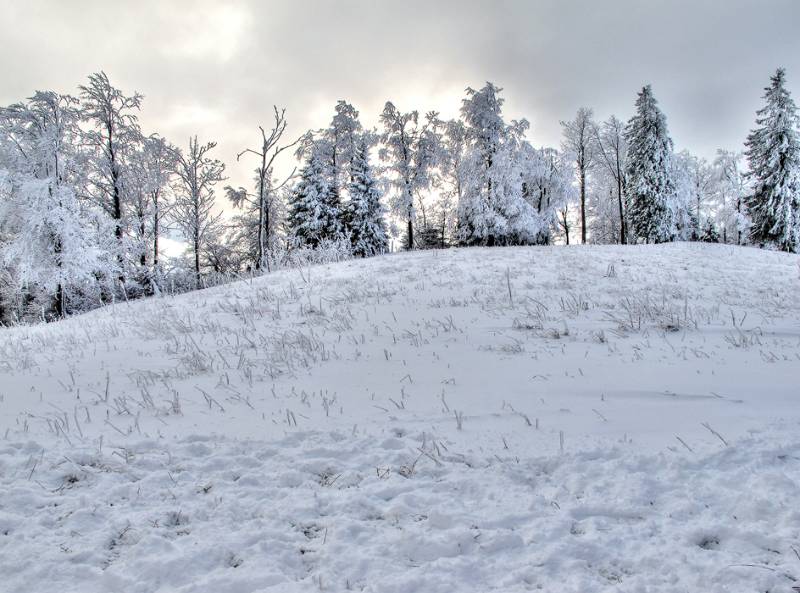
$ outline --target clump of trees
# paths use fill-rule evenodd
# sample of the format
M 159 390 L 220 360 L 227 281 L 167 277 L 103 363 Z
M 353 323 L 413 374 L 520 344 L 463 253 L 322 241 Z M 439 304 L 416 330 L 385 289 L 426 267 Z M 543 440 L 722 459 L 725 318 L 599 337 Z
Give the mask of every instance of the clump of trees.
M 800 146 L 796 107 L 786 87 L 786 72 L 780 68 L 772 77 L 743 153 L 720 149 L 712 162 L 685 151 L 676 152 L 662 111 L 649 84 L 640 90 L 627 124 L 613 115 L 600 123 L 587 106 L 562 123 L 563 141 L 560 147 L 536 147 L 528 137 L 529 122 L 504 118 L 502 89 L 489 82 L 480 89 L 467 88 L 458 119 L 443 120 L 437 112 L 404 111 L 387 101 L 374 129 L 361 123 L 359 111 L 347 101 L 337 101 L 329 126 L 287 139 L 286 110 L 274 108 L 270 127 L 259 126 L 258 143 L 239 152 L 238 159 L 252 159 L 256 166 L 251 188 L 224 186 L 228 211 L 216 196 L 225 179 L 225 165 L 214 156 L 216 143 L 192 137 L 182 149 L 161 136 L 143 131 L 138 120 L 144 97 L 115 88 L 104 72 L 92 74 L 75 96 L 40 90 L 24 101 L 0 109 L 0 323 L 57 318 L 115 301 L 170 291 L 191 290 L 246 273 L 259 273 L 306 259 L 374 256 L 398 246 L 407 249 L 564 243 L 656 243 L 679 240 L 752 244 L 792 252 L 800 251 Z M 180 238 L 187 247 L 184 257 L 165 258 L 159 249 L 166 235 Z

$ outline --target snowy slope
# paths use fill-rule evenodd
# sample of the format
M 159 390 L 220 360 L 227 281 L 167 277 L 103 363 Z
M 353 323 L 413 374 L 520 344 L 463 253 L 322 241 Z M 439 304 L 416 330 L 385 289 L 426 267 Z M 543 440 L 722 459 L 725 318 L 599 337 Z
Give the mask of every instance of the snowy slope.
M 288 271 L 187 295 L 116 305 L 54 325 L 0 329 L 0 591 L 150 592 L 363 591 L 791 591 L 800 575 L 800 257 L 719 245 L 673 244 L 661 246 L 479 249 L 419 252 Z

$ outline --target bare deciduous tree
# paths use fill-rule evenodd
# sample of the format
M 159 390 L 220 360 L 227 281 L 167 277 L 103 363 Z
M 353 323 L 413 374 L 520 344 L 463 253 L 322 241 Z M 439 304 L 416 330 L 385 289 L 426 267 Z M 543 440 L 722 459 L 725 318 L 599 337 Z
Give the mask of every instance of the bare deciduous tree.
M 581 242 L 586 244 L 586 196 L 587 174 L 595 163 L 595 145 L 593 132 L 596 127 L 592 119 L 593 113 L 590 108 L 580 108 L 574 119 L 568 122 L 561 122 L 564 132 L 564 151 L 571 155 L 574 161 L 579 184 L 580 200 Z
M 261 145 L 259 149 L 247 149 L 237 154 L 237 161 L 245 154 L 252 154 L 259 158 L 259 165 L 255 171 L 256 193 L 252 194 L 242 187 L 235 189 L 230 186 L 226 187 L 227 196 L 236 207 L 250 205 L 257 215 L 257 236 L 255 260 L 255 269 L 259 270 L 265 265 L 269 268 L 268 252 L 273 243 L 272 231 L 276 222 L 273 218 L 276 193 L 295 175 L 296 167 L 281 183 L 273 183 L 273 167 L 276 159 L 282 152 L 295 146 L 304 139 L 305 135 L 299 137 L 289 144 L 279 145 L 287 126 L 284 109 L 280 110 L 274 105 L 274 124 L 268 133 L 261 125 Z
M 620 244 L 625 244 L 627 236 L 626 214 L 624 206 L 625 179 L 624 172 L 624 165 L 627 149 L 624 133 L 625 124 L 613 115 L 599 126 L 594 126 L 594 137 L 597 155 L 600 163 L 606 170 L 616 184 L 618 205 L 620 221 L 620 235 L 619 240 Z
M 208 153 L 216 147 L 216 142 L 211 142 L 201 145 L 196 136 L 189 140 L 188 152 L 184 155 L 181 151 L 175 150 L 176 165 L 175 174 L 177 179 L 174 218 L 190 245 L 193 255 L 197 288 L 201 286 L 201 252 L 207 239 L 218 230 L 221 214 L 214 212 L 215 185 L 226 178 L 223 175 L 225 167 L 221 161 L 209 157 Z

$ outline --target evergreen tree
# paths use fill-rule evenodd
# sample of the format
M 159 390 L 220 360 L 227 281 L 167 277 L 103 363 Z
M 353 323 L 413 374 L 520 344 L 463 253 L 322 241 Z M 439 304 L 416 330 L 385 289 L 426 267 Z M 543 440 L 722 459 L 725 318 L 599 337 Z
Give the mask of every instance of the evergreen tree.
M 754 190 L 747 203 L 752 218 L 751 237 L 756 242 L 774 245 L 784 251 L 796 252 L 800 243 L 800 145 L 798 139 L 798 118 L 795 104 L 785 86 L 785 71 L 779 68 L 772 77 L 770 86 L 765 89 L 765 106 L 757 112 L 756 127 L 749 135 L 746 142 L 746 153 L 750 168 L 749 176 L 754 183 Z
M 339 194 L 332 182 L 330 167 L 331 162 L 328 142 L 318 141 L 310 148 L 306 164 L 301 171 L 300 180 L 290 197 L 288 222 L 290 229 L 290 233 L 299 244 L 317 248 L 322 240 L 336 240 L 342 236 L 341 205 Z
M 647 85 L 639 93 L 636 103 L 636 113 L 629 121 L 625 130 L 625 137 L 628 147 L 625 164 L 626 194 L 629 201 L 629 214 L 631 229 L 634 236 L 649 242 L 663 242 L 671 240 L 674 236 L 672 214 L 670 204 L 674 191 L 671 175 L 671 163 L 673 143 L 668 133 L 665 115 L 661 112 L 653 95 L 651 87 Z
M 362 139 L 353 156 L 351 171 L 352 180 L 347 188 L 350 198 L 347 209 L 347 225 L 350 232 L 354 255 L 364 257 L 382 253 L 387 249 L 387 238 L 382 206 L 380 202 L 381 194 L 376 181 L 373 176 L 368 160 L 368 143 Z
M 700 235 L 699 240 L 703 242 L 715 243 L 719 243 L 720 239 L 719 234 L 711 218 L 707 218 L 703 226 L 702 231 Z

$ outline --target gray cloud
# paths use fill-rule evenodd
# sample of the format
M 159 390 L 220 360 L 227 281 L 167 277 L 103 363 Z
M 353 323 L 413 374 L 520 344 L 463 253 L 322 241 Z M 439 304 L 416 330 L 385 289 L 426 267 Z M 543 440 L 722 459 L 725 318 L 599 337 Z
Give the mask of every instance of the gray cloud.
M 257 140 L 256 124 L 269 122 L 272 103 L 286 106 L 292 133 L 326 125 L 336 99 L 347 98 L 361 110 L 364 122 L 374 126 L 383 103 L 390 98 L 402 109 L 437 110 L 448 116 L 456 115 L 464 89 L 491 80 L 505 89 L 507 116 L 528 118 L 532 125 L 530 139 L 537 145 L 556 145 L 560 140 L 559 120 L 569 118 L 579 106 L 591 106 L 601 119 L 613 113 L 626 119 L 630 114 L 637 89 L 650 82 L 665 112 L 677 146 L 711 157 L 717 147 L 739 148 L 751 124 L 769 75 L 779 65 L 787 68 L 791 88 L 800 93 L 800 43 L 797 39 L 800 5 L 796 0 L 618 0 L 606 2 L 540 0 L 395 2 L 362 0 L 238 2 L 182 1 L 107 2 L 86 0 L 18 3 L 4 2 L 0 24 L 0 103 L 9 104 L 45 87 L 71 93 L 92 72 L 103 68 L 121 89 L 145 93 L 142 125 L 183 145 L 191 133 L 220 142 L 218 155 L 230 165 L 231 183 L 248 183 L 250 165 L 235 163 L 235 153 Z

